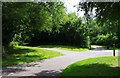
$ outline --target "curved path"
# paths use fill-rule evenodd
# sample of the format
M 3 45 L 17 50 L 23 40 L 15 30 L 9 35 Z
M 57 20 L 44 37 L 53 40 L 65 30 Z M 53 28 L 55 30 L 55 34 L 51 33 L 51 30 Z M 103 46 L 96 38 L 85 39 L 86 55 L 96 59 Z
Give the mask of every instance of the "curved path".
M 63 69 L 64 69 L 69 65 L 73 63 L 84 59 L 97 57 L 106 56 L 111 56 L 113 55 L 113 51 L 111 50 L 101 50 L 97 49 L 93 50 L 89 50 L 84 52 L 74 52 L 63 50 L 52 49 L 48 48 L 43 48 L 45 49 L 54 50 L 58 52 L 60 52 L 66 55 L 62 56 L 56 57 L 49 59 L 47 59 L 39 61 L 33 62 L 26 64 L 22 65 L 18 65 L 11 67 L 3 68 L 2 74 L 4 75 L 2 76 L 59 76 Z M 116 55 L 118 55 L 118 51 L 116 51 Z

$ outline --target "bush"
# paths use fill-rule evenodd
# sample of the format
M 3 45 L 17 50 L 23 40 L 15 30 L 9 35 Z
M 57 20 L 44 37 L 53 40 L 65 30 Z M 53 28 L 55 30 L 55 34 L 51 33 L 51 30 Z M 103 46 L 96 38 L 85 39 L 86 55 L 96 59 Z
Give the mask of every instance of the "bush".
M 116 40 L 117 40 L 116 36 L 106 35 L 99 35 L 101 36 L 97 36 L 96 39 L 95 44 L 103 45 L 112 46 L 114 43 L 115 45 Z
M 17 46 L 21 44 L 18 42 L 12 42 L 14 41 L 10 42 L 9 46 Z

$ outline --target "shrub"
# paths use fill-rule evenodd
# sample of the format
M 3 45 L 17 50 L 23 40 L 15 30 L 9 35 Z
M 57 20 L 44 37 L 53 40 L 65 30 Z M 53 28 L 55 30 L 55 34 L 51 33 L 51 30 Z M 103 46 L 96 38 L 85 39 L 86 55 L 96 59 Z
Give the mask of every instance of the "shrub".
M 9 46 L 17 46 L 21 44 L 18 42 L 12 42 L 14 41 L 10 42 Z
M 97 36 L 96 43 L 97 44 L 102 45 L 113 46 L 111 45 L 115 44 L 116 40 L 117 40 L 116 36 L 106 35 L 99 35 L 101 36 Z

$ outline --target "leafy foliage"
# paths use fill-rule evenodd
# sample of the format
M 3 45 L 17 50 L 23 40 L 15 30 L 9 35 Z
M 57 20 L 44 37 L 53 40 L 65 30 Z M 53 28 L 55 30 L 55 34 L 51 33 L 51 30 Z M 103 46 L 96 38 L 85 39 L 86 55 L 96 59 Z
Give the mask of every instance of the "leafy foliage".
M 16 3 L 8 2 L 10 3 L 5 2 L 7 3 L 3 3 L 2 20 L 3 21 L 2 26 L 3 26 L 2 29 L 3 46 L 8 47 L 10 43 L 11 42 L 28 43 L 31 45 L 50 44 L 56 44 L 69 45 L 73 45 L 81 47 L 90 47 L 90 44 L 100 44 L 108 46 L 108 45 L 112 46 L 112 44 L 116 44 L 117 47 L 119 47 L 120 35 L 119 26 L 120 26 L 118 17 L 119 17 L 117 13 L 116 14 L 118 7 L 119 3 L 93 3 L 89 2 L 81 3 L 80 4 L 79 10 L 80 9 L 85 11 L 85 14 L 83 18 L 79 17 L 74 13 L 70 13 L 68 14 L 66 13 L 66 9 L 63 2 L 51 2 L 41 3 L 43 2 L 37 3 L 26 3 L 22 2 L 20 3 L 14 2 Z M 92 12 L 94 8 L 96 12 L 96 17 L 94 20 L 90 12 L 91 10 Z
M 82 10 L 86 12 L 85 13 L 86 16 L 90 16 L 90 12 L 94 11 L 92 10 L 95 9 L 96 17 L 97 22 L 101 24 L 99 25 L 103 26 L 103 24 L 105 24 L 105 28 L 107 28 L 107 30 L 103 31 L 109 33 L 107 32 L 112 31 L 112 34 L 115 30 L 116 31 L 115 34 L 116 32 L 117 41 L 116 46 L 119 47 L 120 47 L 120 41 L 119 43 L 120 39 L 120 30 L 119 32 L 120 28 L 120 21 L 119 17 L 120 11 L 118 11 L 120 7 L 120 3 L 118 2 L 80 2 L 79 5 L 78 10 Z

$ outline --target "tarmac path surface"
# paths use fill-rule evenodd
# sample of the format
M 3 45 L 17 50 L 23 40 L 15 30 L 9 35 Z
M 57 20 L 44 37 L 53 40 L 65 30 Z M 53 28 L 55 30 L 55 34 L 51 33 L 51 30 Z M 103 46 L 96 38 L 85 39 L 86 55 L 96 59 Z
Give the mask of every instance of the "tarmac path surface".
M 17 65 L 4 68 L 2 68 L 2 74 L 3 78 L 5 76 L 21 76 L 19 77 L 24 76 L 60 76 L 60 74 L 62 71 L 64 69 L 69 65 L 81 60 L 83 60 L 89 58 L 101 57 L 106 56 L 113 56 L 113 50 L 106 50 L 98 48 L 97 48 L 93 50 L 89 50 L 82 52 L 74 52 L 65 50 L 61 50 L 48 48 L 43 48 L 49 50 L 53 50 L 57 52 L 60 52 L 66 55 L 63 56 L 55 57 L 54 58 L 46 59 L 38 61 L 32 62 L 27 64 L 21 65 Z M 117 57 L 120 53 L 119 54 L 118 50 L 116 50 L 116 55 Z

